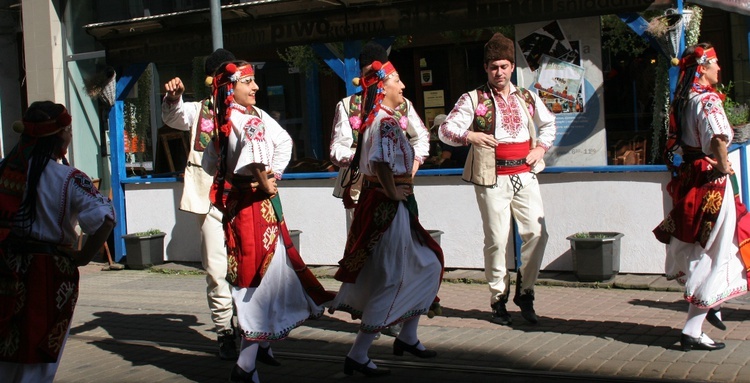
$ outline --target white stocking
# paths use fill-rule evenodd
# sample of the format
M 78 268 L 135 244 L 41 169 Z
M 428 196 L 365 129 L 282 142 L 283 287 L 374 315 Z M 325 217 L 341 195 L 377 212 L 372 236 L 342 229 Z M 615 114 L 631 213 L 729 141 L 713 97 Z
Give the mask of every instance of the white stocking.
M 683 333 L 694 338 L 700 337 L 702 333 L 702 325 L 708 311 L 708 309 L 700 308 L 692 304 L 689 304 L 688 314 L 686 322 L 682 332 Z
M 402 323 L 402 329 L 398 336 L 401 341 L 409 345 L 413 345 L 419 342 L 417 331 L 418 326 L 420 317 L 416 316 L 412 318 L 407 320 Z M 420 350 L 425 350 L 425 347 L 420 343 L 416 346 Z
M 240 352 L 237 362 L 237 365 L 244 371 L 249 373 L 256 369 L 256 358 L 258 350 L 259 344 L 258 342 L 249 341 L 243 338 L 241 341 Z M 253 373 L 253 380 L 257 382 L 257 371 Z
M 351 359 L 358 363 L 364 363 L 369 360 L 368 353 L 370 347 L 378 334 L 376 333 L 366 333 L 359 331 L 353 344 L 347 356 Z M 371 362 L 367 365 L 371 368 L 377 368 L 374 363 Z

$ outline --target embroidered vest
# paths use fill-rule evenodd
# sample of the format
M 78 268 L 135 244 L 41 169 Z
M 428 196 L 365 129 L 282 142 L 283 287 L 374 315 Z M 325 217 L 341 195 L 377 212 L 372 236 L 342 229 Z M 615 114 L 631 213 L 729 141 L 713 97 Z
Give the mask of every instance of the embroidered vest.
M 463 170 L 462 179 L 480 186 L 492 186 L 496 184 L 497 178 L 497 171 L 494 148 L 480 147 L 472 145 Z M 488 85 L 486 84 L 468 93 L 474 107 L 474 119 L 471 130 L 494 135 L 496 118 L 494 99 Z M 536 131 L 533 120 L 535 112 L 535 101 L 530 92 L 524 88 L 517 87 L 516 96 L 522 108 L 526 113 L 531 141 L 531 148 L 536 147 Z M 535 173 L 540 172 L 545 167 L 542 160 L 531 170 Z

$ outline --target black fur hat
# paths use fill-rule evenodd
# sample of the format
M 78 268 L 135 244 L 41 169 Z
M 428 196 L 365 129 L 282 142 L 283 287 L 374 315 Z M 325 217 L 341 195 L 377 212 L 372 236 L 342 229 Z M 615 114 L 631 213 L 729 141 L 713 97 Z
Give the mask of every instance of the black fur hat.
M 206 58 L 205 65 L 205 72 L 206 76 L 212 76 L 222 63 L 236 60 L 234 54 L 227 50 L 222 48 L 218 48 L 211 55 Z
M 382 63 L 388 62 L 388 55 L 386 50 L 383 46 L 378 43 L 374 41 L 368 41 L 362 48 L 359 58 L 360 66 L 360 70 L 366 66 L 371 65 L 375 61 L 379 61 Z

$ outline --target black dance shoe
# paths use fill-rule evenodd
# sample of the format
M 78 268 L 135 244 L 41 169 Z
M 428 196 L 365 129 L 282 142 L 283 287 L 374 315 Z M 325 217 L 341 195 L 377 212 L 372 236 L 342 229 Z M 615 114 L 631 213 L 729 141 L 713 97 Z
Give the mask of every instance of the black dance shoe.
M 718 312 L 719 314 L 719 309 L 710 308 L 706 316 L 706 320 L 712 325 L 717 328 L 721 330 L 726 330 L 726 326 L 725 325 L 722 321 L 717 315 Z
M 367 362 L 361 364 L 346 356 L 344 368 L 344 373 L 349 376 L 353 375 L 354 371 L 357 371 L 369 377 L 375 377 L 382 376 L 390 374 L 390 370 L 383 368 L 370 368 L 368 365 L 371 360 L 365 361 Z
M 397 356 L 403 356 L 404 350 L 420 358 L 433 358 L 437 356 L 437 352 L 430 350 L 420 350 L 417 346 L 421 343 L 418 341 L 413 345 L 409 345 L 397 338 L 396 338 L 393 345 L 393 354 Z
M 492 322 L 502 325 L 512 325 L 512 319 L 508 311 L 507 311 L 505 302 L 499 301 L 492 305 Z
M 218 356 L 223 360 L 237 360 L 238 356 L 237 347 L 235 341 L 236 336 L 233 330 L 229 329 L 230 330 L 225 330 L 219 333 L 218 341 L 219 349 Z
M 281 363 L 270 354 L 270 346 L 266 348 L 259 346 L 258 351 L 256 355 L 256 360 L 262 363 L 272 366 L 281 366 Z
M 705 350 L 709 351 L 718 350 L 725 348 L 725 343 L 715 342 L 710 343 L 703 340 L 704 334 L 697 338 L 692 337 L 683 333 L 680 340 L 681 348 L 684 351 L 690 351 L 691 349 L 700 350 Z
M 533 305 L 534 296 L 529 294 L 525 294 L 523 295 L 519 295 L 514 297 L 513 301 L 521 310 L 521 314 L 523 318 L 527 321 L 532 324 L 538 324 L 538 318 L 535 312 Z
M 235 365 L 231 373 L 230 377 L 229 382 L 236 383 L 255 383 L 252 376 L 256 373 L 256 368 L 249 372 L 246 372 L 237 365 Z

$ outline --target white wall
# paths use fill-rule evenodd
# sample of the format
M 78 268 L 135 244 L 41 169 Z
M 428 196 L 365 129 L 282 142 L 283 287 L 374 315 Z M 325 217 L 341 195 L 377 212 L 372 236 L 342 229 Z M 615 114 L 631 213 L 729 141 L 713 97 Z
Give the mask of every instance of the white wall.
M 637 173 L 547 173 L 540 176 L 550 238 L 542 267 L 547 270 L 572 270 L 572 263 L 567 236 L 582 231 L 617 231 L 625 234 L 621 241 L 621 272 L 663 274 L 665 252 L 664 246 L 655 240 L 651 231 L 663 218 L 669 202 L 662 191 L 668 180 L 667 172 Z M 425 228 L 443 230 L 441 240 L 448 268 L 483 268 L 482 251 L 483 237 L 481 223 L 472 185 L 462 182 L 459 176 L 418 176 L 416 182 L 416 193 L 420 214 L 420 220 Z M 331 195 L 334 179 L 319 180 L 283 180 L 279 182 L 285 217 L 289 228 L 301 230 L 300 241 L 301 254 L 307 263 L 313 265 L 335 265 L 341 257 L 345 242 L 345 215 L 341 201 Z M 194 215 L 175 210 L 181 195 L 182 182 L 149 184 L 126 184 L 127 232 L 159 228 L 166 232 L 166 260 L 179 261 L 200 261 L 199 229 Z

